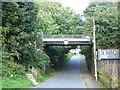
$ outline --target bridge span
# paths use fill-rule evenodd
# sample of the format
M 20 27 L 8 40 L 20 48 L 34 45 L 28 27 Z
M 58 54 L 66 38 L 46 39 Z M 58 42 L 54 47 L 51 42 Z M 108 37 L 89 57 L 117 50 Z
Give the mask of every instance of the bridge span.
M 68 45 L 66 46 L 73 45 L 92 45 L 92 42 L 90 37 L 89 36 L 81 35 L 54 35 L 48 36 L 50 35 L 46 35 L 43 37 L 43 41 L 44 45 Z

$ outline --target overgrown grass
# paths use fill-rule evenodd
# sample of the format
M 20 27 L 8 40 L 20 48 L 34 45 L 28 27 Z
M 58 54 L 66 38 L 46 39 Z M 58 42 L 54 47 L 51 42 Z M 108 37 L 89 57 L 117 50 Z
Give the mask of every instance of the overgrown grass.
M 16 78 L 5 77 L 1 77 L 0 80 L 1 82 L 2 80 L 2 88 L 28 88 L 33 87 L 33 85 L 31 81 L 26 78 L 28 77 L 24 76 L 20 76 Z
M 54 70 L 51 70 L 47 71 L 47 72 L 43 74 L 44 73 L 37 73 L 39 74 L 35 77 L 37 81 L 37 82 L 41 83 L 39 82 L 43 82 L 48 79 L 52 76 L 54 75 Z
M 3 60 L 2 63 L 2 77 L 0 77 L 0 81 L 2 81 L 2 86 L 1 84 L 2 88 L 28 88 L 33 86 L 32 82 L 29 80 L 28 79 L 25 74 L 25 70 L 23 66 L 19 64 L 15 63 L 11 61 L 5 60 Z
M 120 87 L 119 84 L 119 79 L 117 77 L 113 77 L 105 72 L 103 69 L 99 69 L 98 72 L 98 78 L 99 82 L 101 82 L 104 87 L 109 88 L 114 88 L 112 87 L 116 88 L 119 88 Z

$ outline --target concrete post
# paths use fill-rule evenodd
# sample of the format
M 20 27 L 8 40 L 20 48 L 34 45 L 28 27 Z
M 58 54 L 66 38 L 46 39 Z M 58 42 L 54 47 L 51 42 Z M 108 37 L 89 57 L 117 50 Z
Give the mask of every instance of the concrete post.
M 94 62 L 95 74 L 96 82 L 98 80 L 97 75 L 97 64 L 96 51 L 96 40 L 95 36 L 96 38 L 95 33 L 96 30 L 95 21 L 93 17 L 93 42 L 94 54 Z

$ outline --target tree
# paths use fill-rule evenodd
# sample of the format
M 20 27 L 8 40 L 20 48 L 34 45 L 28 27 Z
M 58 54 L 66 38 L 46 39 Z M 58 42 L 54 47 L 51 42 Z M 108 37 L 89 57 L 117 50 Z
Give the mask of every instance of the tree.
M 42 65 L 37 62 L 43 63 L 42 62 L 39 56 L 44 54 L 46 53 L 42 53 L 38 52 L 36 47 L 35 42 L 38 44 L 41 44 L 40 39 L 36 34 L 37 34 L 39 28 L 37 22 L 38 24 L 38 17 L 37 19 L 38 12 L 38 8 L 37 8 L 35 3 L 31 2 L 3 2 L 2 5 L 2 21 L 3 19 L 2 26 L 3 30 L 2 31 L 2 35 L 3 43 L 2 41 L 3 49 L 3 60 L 7 59 L 8 60 L 25 65 L 31 65 L 38 66 Z M 49 63 L 48 59 L 42 59 L 45 60 L 45 61 Z
M 96 3 L 91 3 L 89 7 L 84 11 L 84 13 L 87 19 L 86 24 L 86 25 L 90 23 L 91 23 L 91 25 L 90 25 L 88 30 L 84 31 L 86 32 L 90 32 L 90 31 L 92 32 L 92 18 L 95 18 L 96 28 L 96 36 L 97 44 L 97 48 L 119 48 L 120 44 L 120 41 L 118 40 L 119 36 L 118 21 L 118 12 L 117 10 L 118 4 L 114 2 L 115 3 L 111 2 L 102 2 L 104 3 L 94 2 Z
M 39 3 L 38 4 L 39 9 L 39 13 L 38 15 L 40 20 L 39 25 L 44 34 L 74 34 L 81 33 L 80 28 L 81 30 L 81 26 L 83 25 L 82 19 L 81 21 L 81 16 L 77 14 L 73 11 L 68 8 L 64 7 L 59 3 L 55 2 L 41 2 Z

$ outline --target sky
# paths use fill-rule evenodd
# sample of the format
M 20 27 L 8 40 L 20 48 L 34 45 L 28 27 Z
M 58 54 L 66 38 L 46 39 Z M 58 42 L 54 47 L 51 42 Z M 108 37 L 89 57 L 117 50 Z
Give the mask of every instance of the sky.
M 72 9 L 79 14 L 81 14 L 82 16 L 84 9 L 85 11 L 85 9 L 89 4 L 89 0 L 58 0 L 63 6 L 68 7 Z

